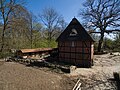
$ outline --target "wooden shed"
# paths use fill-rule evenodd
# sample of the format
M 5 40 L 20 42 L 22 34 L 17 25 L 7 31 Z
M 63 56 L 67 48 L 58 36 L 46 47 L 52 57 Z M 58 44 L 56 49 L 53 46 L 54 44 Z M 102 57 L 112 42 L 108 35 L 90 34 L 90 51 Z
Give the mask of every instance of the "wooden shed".
M 59 57 L 59 61 L 65 62 L 79 66 L 84 67 L 91 67 L 93 64 L 93 58 L 94 48 L 94 44 L 93 46 L 94 41 L 84 28 L 76 18 L 73 18 L 72 20 L 66 28 L 60 35 L 57 39 L 56 41 L 58 42 L 58 47 Z
M 36 59 L 40 59 L 42 56 L 51 54 L 53 52 L 57 49 L 55 48 L 38 48 L 34 49 L 25 49 L 17 50 L 16 52 L 16 56 L 22 58 L 27 58 Z

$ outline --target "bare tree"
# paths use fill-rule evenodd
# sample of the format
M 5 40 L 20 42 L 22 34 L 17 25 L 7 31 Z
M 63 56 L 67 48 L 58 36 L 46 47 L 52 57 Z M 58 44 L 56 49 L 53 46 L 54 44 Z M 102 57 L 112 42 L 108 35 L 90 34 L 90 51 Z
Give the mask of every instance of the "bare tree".
M 99 30 L 100 32 L 99 31 L 100 35 L 100 39 L 98 44 L 98 48 L 97 49 L 99 53 L 101 50 L 103 41 L 104 35 L 105 32 L 109 32 L 110 31 L 106 29 L 109 28 L 113 28 L 118 27 L 116 28 L 120 27 L 120 22 L 119 24 L 120 18 L 120 0 L 86 0 L 86 2 L 82 5 L 85 7 L 84 10 L 83 10 L 78 14 L 84 17 L 83 18 L 87 24 L 90 23 L 89 25 L 95 30 Z
M 28 17 L 28 21 L 30 32 L 30 37 L 31 47 L 32 49 L 33 41 L 33 30 L 36 30 L 37 24 L 38 26 L 37 17 L 31 12 L 29 12 Z M 39 32 L 38 28 L 37 29 Z M 40 27 L 39 29 L 41 29 Z
M 61 16 L 59 15 L 58 14 L 53 8 L 45 8 L 41 14 L 39 16 L 41 20 L 45 26 L 47 33 L 47 37 L 46 38 L 48 41 L 48 47 L 50 47 L 50 44 L 52 39 L 55 34 L 55 30 L 57 29 L 60 24 L 59 23 L 61 19 Z
M 115 34 L 115 38 L 114 42 L 112 46 L 113 46 L 113 50 L 116 51 L 120 51 L 120 32 L 115 32 L 117 33 L 113 33 Z
M 9 17 L 14 8 L 15 5 L 17 5 L 17 1 L 16 3 L 17 0 L 0 0 L 0 12 L 1 20 L 3 24 L 2 33 L 1 40 L 1 44 L 0 51 L 3 51 L 4 45 L 4 41 L 5 43 L 4 39 L 5 35 L 5 31 L 7 28 L 7 26 L 9 22 Z
M 25 48 L 33 48 L 33 45 L 35 49 L 35 43 L 37 43 L 41 41 L 37 39 L 40 39 L 37 37 L 40 37 L 40 31 L 42 27 L 40 23 L 39 24 L 35 15 L 32 14 L 34 13 L 29 12 L 26 8 L 20 5 L 16 5 L 14 9 L 14 10 L 10 16 L 10 21 L 8 26 L 9 26 L 11 30 L 6 30 L 9 31 L 11 36 L 7 38 L 9 39 L 9 41 L 7 40 L 9 43 L 10 41 L 9 47 L 12 48 L 18 48 L 16 49 Z M 36 34 L 37 32 L 37 36 Z
M 33 45 L 29 42 L 31 42 L 31 30 L 32 32 L 31 27 L 31 22 L 32 24 L 31 19 L 31 15 L 28 10 L 24 7 L 20 5 L 16 5 L 13 12 L 12 13 L 9 18 L 10 20 L 9 25 L 7 26 L 9 26 L 11 30 L 9 30 L 11 35 L 11 39 L 12 37 L 11 41 L 10 39 L 12 45 L 12 41 L 14 43 L 16 43 L 11 46 L 15 46 L 11 48 L 18 48 L 16 49 L 22 48 L 26 48 L 23 46 L 27 46 L 27 48 L 31 45 Z
M 63 18 L 62 18 L 59 23 L 60 23 L 60 26 L 62 32 L 67 26 L 67 24 Z

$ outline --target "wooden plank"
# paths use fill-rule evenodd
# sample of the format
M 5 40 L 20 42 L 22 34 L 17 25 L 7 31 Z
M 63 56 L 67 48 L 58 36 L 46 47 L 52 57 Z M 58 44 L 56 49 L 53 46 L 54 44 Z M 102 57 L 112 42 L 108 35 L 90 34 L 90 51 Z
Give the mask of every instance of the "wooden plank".
M 72 90 L 81 90 L 80 87 L 81 86 L 80 79 L 79 79 Z
M 76 46 L 82 47 L 82 42 L 81 41 L 77 41 L 76 44 Z

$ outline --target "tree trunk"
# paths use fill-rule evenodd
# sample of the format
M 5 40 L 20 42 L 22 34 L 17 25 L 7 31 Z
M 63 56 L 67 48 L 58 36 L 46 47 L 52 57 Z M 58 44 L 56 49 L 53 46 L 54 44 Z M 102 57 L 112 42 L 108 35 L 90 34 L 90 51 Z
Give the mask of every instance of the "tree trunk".
M 98 49 L 97 47 L 98 52 L 101 52 L 102 46 L 104 35 L 104 33 L 101 33 L 101 37 L 98 44 Z
M 52 34 L 51 32 L 48 32 L 48 48 L 51 48 L 51 46 Z
M 33 39 L 32 35 L 33 37 L 32 32 L 32 27 L 31 30 L 31 38 L 30 36 L 31 40 L 31 50 L 33 47 L 32 48 L 33 43 Z
M 1 43 L 3 43 L 1 45 L 0 52 L 2 52 L 4 48 L 4 38 L 6 26 L 4 25 L 2 33 Z
M 51 48 L 51 37 L 49 37 L 48 40 L 48 48 Z

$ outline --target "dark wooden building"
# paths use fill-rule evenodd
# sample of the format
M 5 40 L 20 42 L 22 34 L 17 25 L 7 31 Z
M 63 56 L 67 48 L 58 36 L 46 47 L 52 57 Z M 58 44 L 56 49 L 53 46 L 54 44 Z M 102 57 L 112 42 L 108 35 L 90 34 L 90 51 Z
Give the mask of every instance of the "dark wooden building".
M 73 18 L 69 25 L 66 28 L 57 39 L 56 41 L 58 41 L 58 45 L 59 57 L 59 61 L 70 63 L 78 66 L 85 67 L 91 67 L 93 64 L 93 57 L 94 47 L 93 45 L 94 41 L 91 37 L 87 32 L 76 18 Z

